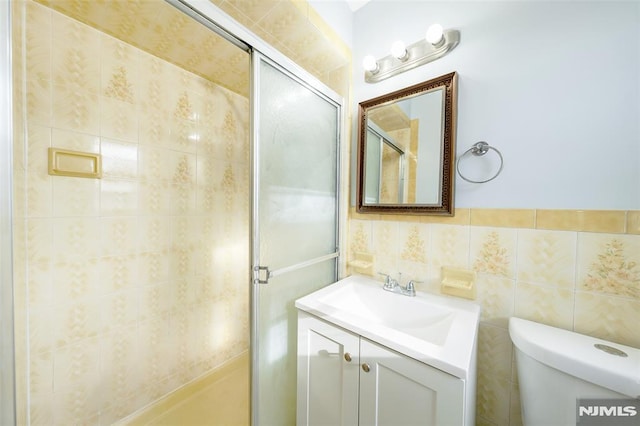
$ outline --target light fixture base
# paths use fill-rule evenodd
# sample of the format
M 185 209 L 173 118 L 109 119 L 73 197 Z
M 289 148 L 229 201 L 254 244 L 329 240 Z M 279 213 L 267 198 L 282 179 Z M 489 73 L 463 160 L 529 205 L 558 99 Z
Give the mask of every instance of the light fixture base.
M 406 49 L 406 59 L 400 60 L 392 55 L 388 55 L 377 61 L 378 67 L 376 72 L 365 71 L 365 81 L 368 83 L 375 83 L 386 79 L 424 64 L 431 62 L 444 56 L 458 45 L 460 41 L 460 31 L 451 29 L 444 31 L 443 38 L 437 47 L 433 45 L 424 39 L 410 45 Z

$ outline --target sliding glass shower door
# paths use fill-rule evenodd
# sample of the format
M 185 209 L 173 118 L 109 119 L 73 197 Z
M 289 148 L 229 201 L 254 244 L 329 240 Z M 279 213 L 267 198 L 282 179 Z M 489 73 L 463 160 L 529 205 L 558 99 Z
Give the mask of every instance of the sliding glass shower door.
M 258 53 L 253 54 L 254 89 L 253 206 L 253 256 L 252 419 L 254 425 L 295 425 L 296 387 L 296 319 L 294 300 L 337 280 L 338 240 L 338 151 L 340 105 L 287 72 Z

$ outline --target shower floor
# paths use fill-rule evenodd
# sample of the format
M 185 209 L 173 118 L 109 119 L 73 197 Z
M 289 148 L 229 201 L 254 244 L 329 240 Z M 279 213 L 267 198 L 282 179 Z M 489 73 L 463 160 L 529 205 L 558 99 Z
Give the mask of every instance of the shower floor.
M 249 355 L 246 353 L 239 356 L 217 371 L 209 378 L 205 379 L 206 383 L 198 386 L 195 392 L 187 389 L 179 391 L 154 407 L 126 424 L 130 426 L 149 426 L 153 425 L 176 426 L 249 426 Z

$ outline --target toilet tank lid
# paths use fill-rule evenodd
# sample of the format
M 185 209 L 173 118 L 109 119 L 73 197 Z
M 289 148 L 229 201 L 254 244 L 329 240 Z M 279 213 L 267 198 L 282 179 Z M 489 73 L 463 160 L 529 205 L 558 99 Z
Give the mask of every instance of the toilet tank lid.
M 511 339 L 516 347 L 524 353 L 542 363 L 578 378 L 598 385 L 633 398 L 640 398 L 640 350 L 635 348 L 615 343 L 569 331 L 518 318 L 512 317 L 509 321 L 509 331 Z M 596 344 L 605 345 L 625 352 L 627 357 L 613 355 L 596 348 Z

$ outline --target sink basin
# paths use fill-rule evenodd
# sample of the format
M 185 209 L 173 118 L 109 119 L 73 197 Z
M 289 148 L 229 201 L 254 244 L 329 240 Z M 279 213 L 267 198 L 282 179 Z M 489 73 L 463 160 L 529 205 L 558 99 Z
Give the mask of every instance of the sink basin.
M 338 310 L 348 311 L 351 315 L 355 315 L 379 325 L 395 329 L 438 345 L 442 345 L 445 341 L 455 313 L 449 308 L 428 302 L 428 298 L 420 297 L 410 297 L 383 291 L 380 284 L 370 285 L 352 279 L 320 298 L 319 302 Z
M 480 310 L 478 305 L 470 301 L 418 292 L 414 298 L 382 290 L 382 284 L 368 277 L 353 275 L 297 300 L 295 304 L 298 308 L 413 358 L 422 361 L 457 377 L 465 379 L 473 367 Z

